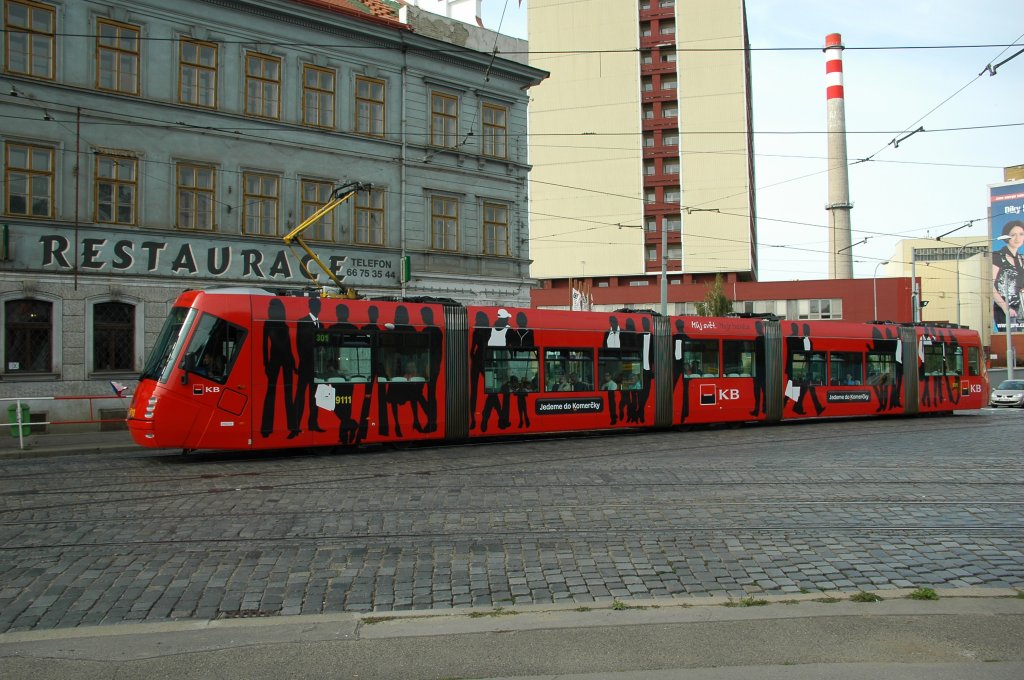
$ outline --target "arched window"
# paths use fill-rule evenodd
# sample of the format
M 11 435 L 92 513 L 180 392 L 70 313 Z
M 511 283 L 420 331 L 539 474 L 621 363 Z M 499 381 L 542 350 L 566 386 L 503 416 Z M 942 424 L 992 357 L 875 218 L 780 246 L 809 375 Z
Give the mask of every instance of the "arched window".
M 52 303 L 42 300 L 26 299 L 7 300 L 4 304 L 5 333 L 4 344 L 4 371 L 8 373 L 52 373 L 53 314 Z
M 112 301 L 93 304 L 93 371 L 129 371 L 134 369 L 135 345 L 135 305 Z

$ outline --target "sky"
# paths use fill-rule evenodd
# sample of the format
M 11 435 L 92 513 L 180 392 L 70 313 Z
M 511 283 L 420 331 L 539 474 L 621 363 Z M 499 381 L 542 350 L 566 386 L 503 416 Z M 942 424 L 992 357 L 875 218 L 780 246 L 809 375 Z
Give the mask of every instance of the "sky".
M 898 241 L 908 238 L 935 238 L 973 221 L 949 236 L 978 236 L 978 242 L 986 241 L 989 185 L 1003 182 L 1003 167 L 1024 164 L 1024 53 L 997 68 L 994 77 L 982 71 L 1024 50 L 1024 0 L 850 0 L 746 0 L 751 60 L 759 273 L 760 281 L 828 278 L 826 102 L 824 40 L 829 33 L 842 33 L 846 120 L 855 278 L 873 277 L 877 263 L 894 258 Z M 481 17 L 485 27 L 517 37 L 527 37 L 527 0 L 482 0 Z M 925 130 L 891 144 L 921 126 Z

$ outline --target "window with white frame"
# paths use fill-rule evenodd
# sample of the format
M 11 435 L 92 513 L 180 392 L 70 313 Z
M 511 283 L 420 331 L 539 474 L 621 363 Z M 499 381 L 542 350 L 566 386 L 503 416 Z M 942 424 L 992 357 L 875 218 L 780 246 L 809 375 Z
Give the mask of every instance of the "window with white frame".
M 55 152 L 53 148 L 20 143 L 8 142 L 6 146 L 5 169 L 5 210 L 7 214 L 31 217 L 54 217 L 54 162 Z
M 331 200 L 333 187 L 332 183 L 324 181 L 303 179 L 300 186 L 301 200 L 301 216 L 303 221 L 309 218 Z M 335 230 L 334 211 L 332 210 L 323 215 L 312 225 L 308 228 L 307 233 L 312 240 L 335 241 Z
M 133 225 L 137 223 L 138 170 L 138 160 L 128 156 L 97 154 L 95 168 L 95 218 L 98 223 Z
M 261 173 L 248 172 L 243 174 L 243 200 L 242 215 L 243 233 L 248 235 L 263 236 L 274 236 L 278 234 L 280 178 L 276 175 Z
M 508 158 L 508 108 L 492 104 L 483 104 L 483 146 L 482 151 L 484 155 L 496 158 Z
M 135 369 L 136 320 L 137 305 L 120 301 L 104 301 L 91 304 L 91 328 L 92 370 L 98 372 L 131 371 Z
M 56 39 L 56 10 L 52 5 L 26 0 L 7 0 L 4 4 L 5 52 L 5 70 L 10 73 L 51 80 L 55 79 Z
M 376 188 L 368 191 L 364 190 L 357 192 L 354 204 L 355 230 L 355 242 L 367 245 L 385 245 L 385 190 Z
M 218 48 L 217 44 L 182 38 L 180 45 L 179 64 L 179 103 L 208 108 L 216 108 L 217 98 Z
M 431 217 L 431 247 L 436 250 L 451 251 L 458 251 L 459 204 L 458 199 L 453 197 L 436 195 L 430 197 Z
M 126 94 L 137 95 L 140 91 L 140 45 L 139 41 L 140 31 L 138 26 L 123 24 L 103 19 L 97 19 L 97 68 L 96 85 L 98 89 Z
M 507 205 L 498 203 L 485 203 L 483 205 L 484 219 L 483 223 L 484 231 L 484 253 L 490 255 L 505 256 L 509 254 L 508 246 L 509 216 L 509 210 Z
M 282 58 L 253 52 L 245 54 L 245 114 L 274 119 L 280 119 Z
M 177 219 L 176 226 L 181 229 L 211 231 L 216 227 L 214 210 L 216 169 L 211 166 L 181 162 L 176 165 L 176 209 Z
M 435 146 L 454 149 L 458 147 L 458 97 L 449 94 L 438 92 L 431 92 L 431 108 L 430 143 Z
M 304 124 L 311 126 L 330 129 L 335 126 L 335 84 L 336 78 L 334 70 L 320 67 L 309 64 L 303 64 L 303 72 L 302 115 Z
M 54 341 L 59 337 L 55 332 L 55 322 L 59 323 L 60 315 L 53 302 L 44 299 L 32 298 L 6 298 L 3 305 L 4 358 L 3 373 L 12 374 L 53 373 Z

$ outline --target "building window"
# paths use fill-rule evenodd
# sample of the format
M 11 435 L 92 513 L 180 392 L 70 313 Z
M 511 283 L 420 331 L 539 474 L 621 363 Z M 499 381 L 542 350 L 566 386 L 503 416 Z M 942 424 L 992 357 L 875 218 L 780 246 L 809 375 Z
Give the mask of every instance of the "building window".
M 667 251 L 667 255 L 669 260 L 682 260 L 682 249 L 680 244 L 669 244 Z
M 56 43 L 55 38 L 55 9 L 48 5 L 22 0 L 6 0 L 5 5 L 6 72 L 53 80 L 55 76 L 54 71 Z
M 664 187 L 664 197 L 663 199 L 665 203 L 679 203 L 681 195 L 680 192 L 679 187 Z
M 653 247 L 648 247 L 646 250 L 646 260 L 652 262 L 657 261 L 658 255 L 657 248 Z M 633 281 L 629 284 L 633 286 Z
M 644 219 L 644 226 L 645 230 L 653 232 L 657 231 L 657 218 L 654 216 L 646 216 Z
M 486 104 L 483 107 L 483 154 L 490 157 L 507 158 L 507 126 L 508 110 L 504 107 Z
M 661 52 L 661 60 L 664 62 L 668 62 L 672 63 L 677 61 L 677 54 L 676 50 L 672 49 L 663 49 Z
M 369 245 L 384 245 L 384 191 L 380 189 L 372 189 L 370 190 L 357 192 L 354 205 L 355 239 L 357 243 Z
M 331 200 L 333 187 L 331 183 L 327 182 L 308 180 L 301 180 L 301 216 L 303 221 L 307 219 Z M 332 210 L 318 219 L 307 231 L 313 240 L 334 241 L 334 211 Z
M 678 118 L 678 105 L 674 104 L 665 104 L 662 108 L 662 116 L 666 118 Z
M 356 132 L 383 138 L 385 130 L 384 124 L 385 116 L 385 82 L 357 76 L 356 83 Z
M 672 129 L 674 130 L 668 130 L 663 133 L 662 142 L 663 146 L 678 146 L 679 142 L 679 135 L 678 130 Z
M 217 44 L 182 39 L 180 46 L 179 69 L 179 99 L 181 103 L 210 108 L 216 108 L 218 55 Z
M 643 135 L 643 146 L 648 148 L 655 147 L 655 138 L 654 133 L 650 132 L 644 132 Z
M 649 205 L 653 204 L 657 202 L 657 195 L 655 189 L 649 189 L 645 191 L 645 203 Z
M 641 37 L 649 37 L 652 35 L 651 22 L 640 22 L 640 33 Z
M 678 175 L 680 170 L 680 164 L 678 159 L 666 159 L 663 163 L 663 174 L 669 174 Z
M 659 33 L 662 35 L 675 35 L 676 29 L 675 22 L 670 20 L 671 21 L 662 21 L 659 25 Z
M 484 203 L 483 207 L 484 213 L 484 253 L 490 255 L 505 256 L 509 255 L 508 244 L 508 223 L 509 211 L 507 205 L 491 203 Z
M 139 27 L 117 23 L 100 19 L 97 28 L 97 89 L 135 95 L 139 94 L 139 66 L 140 62 L 139 41 Z
M 245 114 L 276 119 L 280 118 L 281 69 L 282 62 L 281 58 L 255 53 L 247 53 L 245 59 L 246 69 L 245 86 L 246 95 Z
M 178 164 L 176 171 L 177 227 L 184 229 L 211 231 L 215 228 L 214 209 L 215 187 L 215 171 L 213 167 L 188 164 Z
M 53 148 L 39 147 L 22 144 L 8 143 L 5 168 L 6 202 L 6 214 L 36 217 L 53 217 L 54 178 L 54 152 Z
M 92 335 L 93 343 L 93 371 L 128 371 L 134 369 L 135 305 L 118 302 L 105 302 L 93 305 Z
M 96 175 L 95 218 L 97 222 L 128 225 L 136 224 L 137 177 L 138 163 L 137 159 L 123 156 L 96 155 Z
M 456 148 L 458 144 L 458 98 L 450 95 L 434 92 L 431 96 L 432 108 L 430 136 L 432 145 L 447 148 Z
M 643 92 L 652 92 L 654 89 L 654 82 L 652 76 L 644 76 L 641 80 L 641 88 Z
M 30 299 L 7 300 L 4 305 L 5 337 L 5 373 L 52 373 L 52 304 L 46 301 Z
M 643 163 L 643 172 L 645 176 L 652 176 L 656 174 L 656 166 L 655 161 L 650 159 L 646 159 Z
M 277 236 L 278 230 L 279 178 L 274 175 L 258 173 L 243 173 L 243 233 L 258 236 Z
M 842 319 L 842 299 L 811 299 L 809 300 L 797 300 L 797 304 L 798 318 L 811 320 L 822 319 L 826 320 L 831 319 Z
M 665 75 L 661 77 L 661 89 L 666 90 L 674 90 L 678 88 L 678 78 L 674 75 Z
M 431 198 L 432 248 L 437 250 L 454 251 L 458 250 L 458 233 L 459 219 L 458 200 L 452 197 L 434 196 Z
M 651 50 L 647 49 L 648 50 L 641 50 L 640 55 L 640 63 L 644 65 L 648 65 L 653 64 L 653 55 Z
M 335 124 L 335 74 L 333 70 L 318 67 L 306 64 L 303 69 L 303 122 L 308 125 L 326 128 L 333 128 Z
M 679 215 L 665 215 L 663 219 L 666 230 L 670 232 L 677 232 L 681 231 L 681 219 Z

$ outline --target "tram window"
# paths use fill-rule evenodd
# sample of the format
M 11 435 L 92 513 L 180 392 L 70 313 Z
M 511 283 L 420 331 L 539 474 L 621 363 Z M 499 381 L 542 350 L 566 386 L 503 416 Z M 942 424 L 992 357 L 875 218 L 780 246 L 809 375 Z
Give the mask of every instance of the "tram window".
M 155 342 L 145 368 L 141 374 L 141 378 L 156 379 L 163 383 L 167 383 L 172 365 L 171 357 L 176 356 L 195 319 L 196 310 L 179 307 L 174 307 L 166 320 Z
M 750 377 L 755 375 L 754 360 L 754 342 L 747 340 L 723 340 L 723 362 L 724 368 L 723 375 L 730 377 Z
M 372 374 L 372 359 L 373 335 L 365 332 L 333 332 L 329 330 L 316 335 L 314 365 L 314 382 L 336 382 L 368 380 Z
M 592 349 L 546 349 L 544 353 L 544 363 L 545 391 L 590 391 L 594 389 L 594 358 Z
M 180 367 L 222 384 L 226 381 L 245 339 L 247 332 L 243 327 L 233 324 L 211 314 L 202 314 L 182 361 Z
M 515 393 L 535 392 L 539 390 L 539 364 L 538 349 L 523 349 L 511 350 L 503 348 L 488 348 L 484 360 L 485 393 L 493 393 L 509 391 Z
M 597 390 L 605 390 L 628 389 L 631 384 L 640 385 L 639 377 L 642 373 L 642 365 L 641 354 L 639 350 L 606 349 L 602 348 L 598 352 L 599 379 L 597 385 Z
M 826 385 L 826 365 L 825 354 L 820 352 L 794 352 L 791 357 L 792 371 L 791 377 L 795 383 L 814 385 Z
M 692 378 L 705 377 L 717 377 L 719 373 L 719 340 L 686 340 L 683 347 L 683 358 L 685 366 L 684 376 Z
M 427 377 L 432 353 L 441 352 L 440 346 L 431 346 L 431 337 L 425 333 L 409 332 L 388 332 L 380 335 L 380 346 L 378 356 L 378 379 L 382 378 L 388 381 L 424 381 Z
M 897 365 L 895 355 L 891 353 L 881 353 L 869 352 L 867 355 L 867 384 L 876 385 L 883 385 L 895 382 Z
M 829 356 L 830 384 L 834 386 L 845 385 L 862 385 L 864 377 L 863 355 L 859 353 L 841 352 L 831 352 Z
M 962 375 L 963 369 L 963 361 L 962 348 L 939 342 L 924 345 L 924 370 L 926 376 L 957 375 Z
M 968 347 L 968 363 L 971 376 L 972 375 L 980 375 L 981 373 L 979 348 L 975 347 Z

